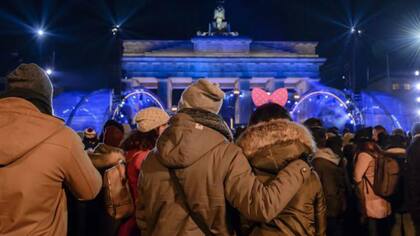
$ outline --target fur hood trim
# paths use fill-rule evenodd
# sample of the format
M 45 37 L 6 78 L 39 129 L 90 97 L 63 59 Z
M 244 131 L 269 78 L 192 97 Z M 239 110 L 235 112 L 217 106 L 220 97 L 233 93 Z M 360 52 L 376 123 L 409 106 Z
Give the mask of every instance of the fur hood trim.
M 305 146 L 314 153 L 316 150 L 316 146 L 310 133 L 308 129 L 301 125 L 297 123 L 283 119 L 277 119 L 268 122 L 264 122 L 248 127 L 237 140 L 237 144 L 243 149 L 245 155 L 249 157 L 262 150 L 262 149 L 266 149 L 274 145 L 293 142 L 297 142 Z

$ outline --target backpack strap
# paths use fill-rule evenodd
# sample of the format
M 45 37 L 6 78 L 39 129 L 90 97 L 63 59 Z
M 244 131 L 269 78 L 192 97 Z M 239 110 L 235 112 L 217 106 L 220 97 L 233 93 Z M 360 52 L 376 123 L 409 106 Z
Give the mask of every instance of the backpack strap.
M 169 169 L 169 171 L 171 178 L 174 183 L 176 192 L 177 192 L 181 199 L 182 204 L 187 210 L 192 219 L 206 236 L 213 236 L 216 235 L 212 233 L 201 215 L 193 211 L 188 203 L 188 201 L 185 193 L 183 188 L 180 183 L 178 177 L 177 177 L 174 169 Z

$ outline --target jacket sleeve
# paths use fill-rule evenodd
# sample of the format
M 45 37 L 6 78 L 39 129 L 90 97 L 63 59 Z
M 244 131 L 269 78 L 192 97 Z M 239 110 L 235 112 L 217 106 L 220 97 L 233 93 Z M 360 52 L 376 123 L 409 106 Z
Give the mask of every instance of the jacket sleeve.
M 241 212 L 244 216 L 250 220 L 265 222 L 269 222 L 282 211 L 297 192 L 301 186 L 304 180 L 308 178 L 310 174 L 310 168 L 304 161 L 298 160 L 291 163 L 281 171 L 269 183 L 263 184 L 257 180 L 256 176 L 252 172 L 250 165 L 240 149 L 234 145 L 229 145 L 226 151 L 233 157 L 227 170 L 227 174 L 225 178 L 225 195 L 230 204 Z
M 327 221 L 327 213 L 326 198 L 325 200 L 323 189 L 318 177 L 314 174 L 318 187 L 318 191 L 315 198 L 315 205 L 314 203 L 315 209 L 315 216 L 316 232 L 316 236 L 324 236 L 326 235 Z
M 147 232 L 147 227 L 145 215 L 145 204 L 143 200 L 143 191 L 141 181 L 142 177 L 142 173 L 141 170 L 138 179 L 138 183 L 137 188 L 138 196 L 136 202 L 136 211 L 135 215 L 136 217 L 136 221 L 137 225 L 140 230 L 142 235 L 148 235 Z
M 354 180 L 356 183 L 360 183 L 362 180 L 369 166 L 369 164 L 372 159 L 372 158 L 369 154 L 365 153 L 360 153 L 357 158 L 356 161 L 354 168 Z
M 102 184 L 102 180 L 100 174 L 93 165 L 90 159 L 87 154 L 84 150 L 82 142 L 78 136 L 72 131 L 70 151 L 70 160 L 67 160 L 67 168 L 63 171 L 65 171 L 65 179 L 68 186 L 73 194 L 80 200 L 89 200 L 94 199 L 99 192 L 101 188 Z

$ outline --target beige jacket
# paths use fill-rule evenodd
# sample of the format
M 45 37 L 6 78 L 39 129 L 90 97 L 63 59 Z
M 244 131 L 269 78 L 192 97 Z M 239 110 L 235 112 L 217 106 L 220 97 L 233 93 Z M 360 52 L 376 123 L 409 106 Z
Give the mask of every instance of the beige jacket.
M 356 157 L 356 161 L 354 169 L 354 180 L 358 185 L 359 192 L 361 193 L 360 196 L 364 213 L 367 217 L 377 219 L 381 219 L 386 217 L 391 214 L 391 206 L 389 202 L 374 193 L 373 189 L 367 181 L 368 179 L 371 184 L 375 183 L 374 182 L 375 158 L 368 153 L 362 152 Z M 363 177 L 366 176 L 366 178 Z
M 295 161 L 273 178 L 272 182 L 264 184 L 257 180 L 247 160 L 239 147 L 227 141 L 221 133 L 196 122 L 189 115 L 180 113 L 171 119 L 171 124 L 158 140 L 157 149 L 153 150 L 143 163 L 139 179 L 138 187 L 139 193 L 137 208 L 137 222 L 142 231 L 142 235 L 164 236 L 171 235 L 204 235 L 189 215 L 180 202 L 181 200 L 175 193 L 174 185 L 167 168 L 174 168 L 184 190 L 190 205 L 194 211 L 201 215 L 212 232 L 217 235 L 233 235 L 231 217 L 227 211 L 227 202 L 240 211 L 246 218 L 258 221 L 269 222 L 283 210 L 310 174 L 307 164 L 302 161 Z
M 100 175 L 93 166 L 89 158 L 84 151 L 80 137 L 59 119 L 40 113 L 35 106 L 23 99 L 17 98 L 6 98 L 0 100 L 0 235 L 4 236 L 39 235 L 64 236 L 67 232 L 67 207 L 64 186 L 68 187 L 76 197 L 82 200 L 93 199 L 99 191 L 102 183 Z
M 268 183 L 279 171 L 284 169 L 291 161 L 299 159 L 303 153 L 310 154 L 315 151 L 315 145 L 309 132 L 306 128 L 296 123 L 286 120 L 281 119 L 268 122 L 264 122 L 247 128 L 237 141 L 237 144 L 242 147 L 245 154 L 259 179 L 264 182 Z M 301 187 L 284 209 L 272 222 L 265 224 L 255 224 L 250 223 L 244 225 L 246 230 L 252 235 L 305 236 L 326 236 L 326 205 L 324 195 L 319 177 L 313 170 L 311 177 L 305 181 Z

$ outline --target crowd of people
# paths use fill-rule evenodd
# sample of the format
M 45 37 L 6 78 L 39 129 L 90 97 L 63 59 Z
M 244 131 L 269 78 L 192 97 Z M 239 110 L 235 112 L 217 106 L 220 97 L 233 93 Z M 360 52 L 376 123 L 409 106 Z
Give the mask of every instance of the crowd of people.
M 0 235 L 103 235 L 118 236 L 145 235 L 234 235 L 333 236 L 361 235 L 374 236 L 420 236 L 420 124 L 414 124 L 409 134 L 399 128 L 388 133 L 383 126 L 361 128 L 356 133 L 331 127 L 324 127 L 321 119 L 311 118 L 301 124 L 294 122 L 286 109 L 274 103 L 268 103 L 256 108 L 245 129 L 232 131 L 218 114 L 223 103 L 224 93 L 218 86 L 205 79 L 198 80 L 184 90 L 178 105 L 178 112 L 171 117 L 161 108 L 145 108 L 135 116 L 136 129 L 129 131 L 121 124 L 113 120 L 106 122 L 100 135 L 93 128 L 87 128 L 80 136 L 53 115 L 52 103 L 53 87 L 46 73 L 35 64 L 23 64 L 7 76 L 6 90 L 0 94 Z

